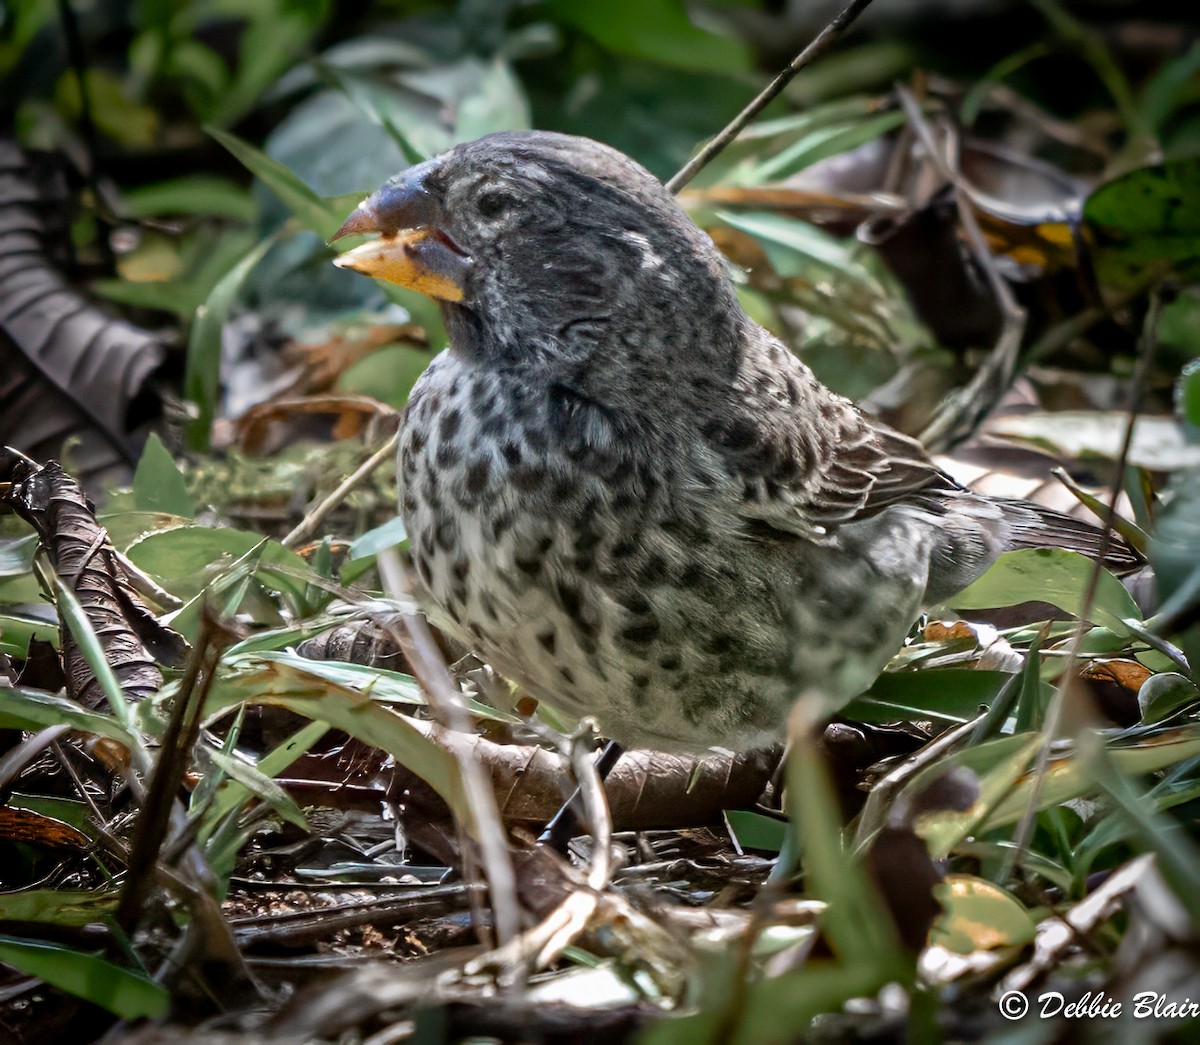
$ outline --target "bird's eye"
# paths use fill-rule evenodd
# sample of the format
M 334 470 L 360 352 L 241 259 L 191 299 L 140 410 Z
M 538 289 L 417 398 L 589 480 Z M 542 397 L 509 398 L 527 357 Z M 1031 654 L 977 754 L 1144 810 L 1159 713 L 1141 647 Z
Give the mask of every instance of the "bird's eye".
M 512 203 L 512 197 L 503 192 L 494 190 L 483 193 L 479 198 L 477 205 L 479 213 L 486 218 L 496 217 L 508 210 Z

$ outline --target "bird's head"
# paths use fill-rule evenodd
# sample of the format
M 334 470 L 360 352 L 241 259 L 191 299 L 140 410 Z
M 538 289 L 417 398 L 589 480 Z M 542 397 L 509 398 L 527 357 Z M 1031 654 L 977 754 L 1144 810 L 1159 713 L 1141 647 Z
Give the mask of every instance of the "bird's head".
M 585 357 L 599 345 L 646 344 L 638 330 L 660 330 L 666 342 L 652 350 L 668 356 L 716 353 L 733 340 L 744 318 L 718 252 L 653 175 L 616 150 L 587 139 L 547 132 L 497 133 L 460 146 L 394 176 L 352 213 L 336 236 L 378 232 L 380 236 L 338 257 L 337 264 L 417 290 L 441 301 L 454 348 L 482 358 Z M 703 331 L 699 348 L 688 332 Z

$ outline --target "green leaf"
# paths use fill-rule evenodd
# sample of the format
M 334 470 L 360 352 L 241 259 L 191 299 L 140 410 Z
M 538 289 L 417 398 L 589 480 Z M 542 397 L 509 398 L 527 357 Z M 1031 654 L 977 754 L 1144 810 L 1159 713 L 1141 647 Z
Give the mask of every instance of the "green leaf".
M 1193 156 L 1158 166 L 1137 169 L 1096 189 L 1084 204 L 1083 218 L 1095 246 L 1095 269 L 1102 286 L 1121 292 L 1136 291 L 1171 273 L 1187 281 L 1200 275 L 1200 157 Z
M 1043 741 L 1040 734 L 1015 734 L 968 748 L 947 759 L 940 760 L 917 774 L 905 789 L 905 794 L 917 795 L 934 780 L 948 771 L 952 764 L 973 771 L 979 780 L 979 796 L 970 809 L 964 811 L 942 810 L 918 817 L 916 832 L 926 840 L 932 859 L 944 859 L 959 842 L 970 834 L 977 833 L 981 824 L 996 822 L 992 812 L 1011 793 L 1014 786 L 1026 773 Z
M 1176 409 L 1185 422 L 1200 431 L 1200 359 L 1195 359 L 1185 366 L 1176 387 Z
M 0 723 L 9 728 L 37 731 L 48 726 L 66 724 L 82 732 L 111 738 L 131 750 L 137 742 L 131 731 L 119 724 L 113 717 L 86 709 L 65 697 L 40 691 L 11 688 L 0 688 Z
M 1190 81 L 1200 72 L 1200 42 L 1194 42 L 1189 50 L 1183 54 L 1163 64 L 1149 81 L 1143 91 L 1140 101 L 1141 119 L 1147 131 L 1158 134 L 1172 113 L 1181 102 L 1187 103 L 1186 90 Z
M 786 823 L 750 810 L 727 810 L 724 815 L 730 830 L 738 845 L 743 849 L 752 849 L 772 853 L 778 853 L 782 850 L 787 831 Z
M 1150 554 L 1160 601 L 1160 610 L 1155 620 L 1180 621 L 1174 628 L 1177 634 L 1168 636 L 1182 647 L 1191 664 L 1193 678 L 1200 660 L 1200 624 L 1196 623 L 1195 610 L 1200 604 L 1200 468 L 1175 476 L 1169 487 L 1170 499 L 1159 515 Z M 1151 630 L 1162 633 L 1163 628 L 1150 621 Z
M 294 663 L 302 658 L 241 656 L 225 660 L 206 707 L 206 715 L 243 703 L 268 703 L 282 706 L 313 720 L 325 722 L 393 755 L 397 761 L 422 778 L 443 798 L 467 830 L 474 833 L 473 821 L 455 757 L 432 741 L 406 718 L 373 700 L 369 695 L 329 681 L 316 670 L 307 670 Z
M 250 111 L 264 91 L 299 58 L 324 18 L 325 3 L 290 4 L 276 3 L 262 17 L 251 18 L 239 41 L 239 57 L 232 81 L 225 88 L 216 104 L 208 114 L 208 120 L 217 125 L 231 125 Z
M 306 228 L 317 233 L 324 240 L 330 239 L 344 221 L 346 216 L 358 202 L 358 195 L 328 200 L 320 196 L 295 174 L 263 152 L 234 135 L 214 127 L 206 127 L 207 132 L 228 150 L 277 196 L 291 214 Z
M 605 4 L 580 3 L 575 0 L 551 0 L 541 11 L 553 21 L 580 29 L 608 49 L 619 54 L 688 69 L 725 74 L 740 72 L 751 68 L 749 49 L 739 40 L 717 36 L 694 26 L 680 0 L 609 0 Z
M 848 280 L 873 294 L 882 293 L 879 284 L 852 255 L 848 248 L 833 237 L 804 222 L 769 213 L 744 213 L 720 212 L 718 216 L 722 222 L 748 233 L 761 243 L 774 269 L 783 277 L 810 276 L 814 265 Z
M 216 795 L 211 805 L 203 811 L 204 824 L 200 832 L 200 840 L 206 843 L 206 855 L 210 866 L 225 886 L 236 864 L 237 856 L 256 827 L 253 822 L 243 825 L 236 816 L 228 815 L 240 808 L 251 791 L 236 782 L 226 781 Z M 304 726 L 260 759 L 257 768 L 259 773 L 266 778 L 274 778 L 284 771 L 328 732 L 328 724 L 318 721 L 313 721 Z
M 55 572 L 52 578 L 59 616 L 67 625 L 90 670 L 95 677 L 111 709 L 119 722 L 128 729 L 132 724 L 132 715 L 130 705 L 93 627 L 92 623 L 74 593 Z M 130 749 L 137 751 L 138 745 L 131 742 Z
M 852 721 L 877 722 L 932 718 L 957 725 L 975 718 L 979 713 L 980 707 L 990 705 L 1012 676 L 1006 672 L 955 668 L 938 668 L 925 670 L 886 672 L 877 678 L 868 692 L 842 709 L 840 715 Z
M 353 560 L 372 556 L 385 549 L 395 547 L 407 540 L 407 532 L 402 518 L 396 517 L 360 535 L 350 546 L 347 552 L 347 559 Z
M 933 889 L 945 912 L 931 930 L 930 943 L 963 955 L 1001 948 L 1021 948 L 1033 941 L 1037 931 L 1036 923 L 1025 908 L 1007 892 L 987 880 L 964 874 L 952 874 Z
M 498 58 L 492 61 L 482 76 L 478 89 L 464 97 L 459 104 L 455 134 L 456 141 L 465 142 L 496 131 L 528 129 L 531 125 L 529 106 L 524 90 L 508 63 Z
M 880 978 L 894 973 L 901 956 L 893 922 L 885 910 L 859 856 L 849 850 L 844 841 L 839 806 L 832 787 L 826 762 L 817 749 L 812 731 L 802 725 L 789 731 L 791 745 L 785 765 L 786 792 L 792 837 L 802 855 L 808 893 L 828 905 L 821 920 L 825 936 L 845 968 L 871 969 Z M 804 710 L 803 701 L 791 719 L 793 725 L 803 721 L 798 712 Z
M 272 808 L 285 820 L 306 832 L 310 830 L 308 822 L 293 798 L 277 784 L 255 766 L 236 754 L 210 750 L 209 756 L 218 768 L 248 792 Z
M 0 921 L 42 922 L 61 926 L 78 927 L 97 922 L 104 922 L 116 909 L 119 895 L 114 891 L 68 890 L 55 889 L 37 889 L 0 893 Z
M 183 476 L 172 456 L 156 433 L 151 433 L 145 446 L 135 474 L 132 487 L 135 507 L 140 510 L 155 512 L 164 512 L 188 518 L 194 517 L 195 510 Z
M 1132 742 L 1111 743 L 1106 749 L 1108 761 L 1124 776 L 1135 776 L 1155 772 L 1200 755 L 1200 724 L 1189 725 L 1137 736 Z M 1097 786 L 1096 766 L 1073 753 L 1052 758 L 1040 793 L 1039 810 L 1081 797 L 1095 790 Z M 1015 823 L 1024 813 L 1033 784 L 1033 774 L 1026 774 L 1009 794 L 993 809 L 984 822 L 988 829 Z
M 166 1013 L 171 1000 L 167 990 L 150 979 L 90 954 L 54 945 L 9 937 L 0 937 L 0 960 L 61 990 L 90 1002 L 124 1019 L 156 1018 Z
M 1046 602 L 1076 616 L 1081 613 L 1083 596 L 1094 568 L 1093 561 L 1079 553 L 1055 549 L 1023 549 L 1004 553 L 977 581 L 948 601 L 951 606 L 963 610 L 1007 607 L 1033 600 Z M 1136 602 L 1116 577 L 1101 568 L 1089 619 L 1120 635 L 1129 635 L 1129 630 L 1123 623 L 1125 618 L 1142 619 Z
M 407 403 L 412 387 L 431 361 L 431 352 L 407 345 L 397 344 L 382 347 L 354 362 L 339 375 L 336 385 L 339 390 L 352 394 L 366 395 L 400 409 Z M 402 307 L 409 308 L 408 296 L 396 300 Z M 419 316 L 410 309 L 410 313 L 424 326 L 426 316 Z M 381 286 L 395 286 L 395 284 L 381 284 Z
M 1172 672 L 1160 672 L 1147 679 L 1138 690 L 1138 702 L 1144 724 L 1149 725 L 1168 719 L 1183 709 L 1200 704 L 1200 689 L 1183 675 Z
M 39 542 L 37 534 L 30 534 L 24 537 L 13 539 L 0 539 L 0 578 L 7 577 L 21 576 L 31 572 L 35 553 Z
M 1200 287 L 1186 287 L 1174 299 L 1162 305 L 1158 328 L 1159 344 L 1175 348 L 1184 359 L 1195 356 L 1200 342 Z
M 862 119 L 839 123 L 815 129 L 755 168 L 743 180 L 743 184 L 757 184 L 770 181 L 781 181 L 824 159 L 851 150 L 876 139 L 904 124 L 906 118 L 903 112 L 894 111 L 878 114 Z
M 185 397 L 197 407 L 197 418 L 188 423 L 185 430 L 188 447 L 201 452 L 208 448 L 211 426 L 215 416 L 220 387 L 221 340 L 224 325 L 244 281 L 273 243 L 274 239 L 267 239 L 247 252 L 212 289 L 204 305 L 198 307 L 189 337 L 184 384 Z
M 142 218 L 177 215 L 208 217 L 222 217 L 247 224 L 255 222 L 258 216 L 258 206 L 248 189 L 229 179 L 207 174 L 194 174 L 176 178 L 163 180 L 122 192 L 121 198 L 124 214 L 133 218 Z
M 304 754 L 328 732 L 329 724 L 319 721 L 313 721 L 302 727 L 283 742 L 259 759 L 257 769 L 258 775 L 270 781 L 285 770 L 298 758 Z M 238 806 L 249 795 L 256 792 L 250 787 L 234 778 L 234 783 L 226 782 L 214 799 L 212 808 L 206 812 L 206 818 L 215 822 Z
M 199 525 L 184 525 L 153 531 L 133 541 L 126 549 L 126 554 L 139 568 L 150 574 L 174 594 L 187 600 L 198 594 L 219 574 L 233 565 L 235 561 L 262 545 L 258 566 L 272 583 L 280 587 L 287 586 L 298 593 L 303 583 L 318 579 L 301 556 L 277 542 L 252 532 L 226 527 L 211 527 Z

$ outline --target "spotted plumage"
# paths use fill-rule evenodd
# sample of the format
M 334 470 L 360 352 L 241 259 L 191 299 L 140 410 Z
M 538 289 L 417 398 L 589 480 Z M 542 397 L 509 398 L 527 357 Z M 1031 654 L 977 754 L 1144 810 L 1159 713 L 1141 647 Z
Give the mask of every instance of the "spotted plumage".
M 647 171 L 619 153 L 594 142 L 553 133 L 496 134 L 462 146 L 394 178 L 355 212 L 344 231 L 381 231 L 383 239 L 345 257 L 350 268 L 381 271 L 361 250 L 388 251 L 391 277 L 440 297 L 451 343 L 417 382 L 404 416 L 399 462 L 401 504 L 429 617 L 537 697 L 569 712 L 596 715 L 606 733 L 628 745 L 745 747 L 778 737 L 793 699 L 808 692 L 832 711 L 866 687 L 897 648 L 921 606 L 970 584 L 1006 547 L 1054 545 L 1096 551 L 1098 532 L 1032 505 L 971 495 L 933 465 L 916 442 L 877 423 L 825 388 L 788 349 L 744 313 L 714 245 Z

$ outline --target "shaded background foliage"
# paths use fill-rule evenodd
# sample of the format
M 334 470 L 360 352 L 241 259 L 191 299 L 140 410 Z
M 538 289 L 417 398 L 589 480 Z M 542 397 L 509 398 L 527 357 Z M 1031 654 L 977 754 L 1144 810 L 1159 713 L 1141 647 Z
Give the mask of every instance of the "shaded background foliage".
M 342 890 L 397 867 L 429 884 L 463 863 L 450 813 L 470 823 L 455 752 L 483 759 L 512 801 L 505 823 L 529 830 L 553 803 L 564 761 L 509 741 L 527 738 L 504 687 L 472 689 L 477 736 L 449 739 L 392 712 L 421 710 L 425 698 L 381 621 L 377 554 L 403 544 L 390 477 L 380 468 L 323 516 L 315 508 L 392 430 L 412 383 L 445 338 L 429 301 L 334 269 L 326 241 L 358 199 L 404 165 L 489 131 L 533 126 L 590 135 L 624 149 L 666 179 L 821 27 L 835 7 L 777 0 L 319 3 L 281 0 L 10 1 L 0 15 L 0 435 L 40 461 L 57 454 L 105 509 L 109 545 L 82 515 L 77 533 L 46 533 L 112 573 L 107 609 L 136 623 L 129 586 L 196 649 L 185 669 L 166 664 L 164 690 L 137 705 L 100 671 L 107 647 L 17 520 L 0 518 L 1 922 L 23 930 L 0 942 L 0 960 L 65 992 L 2 1015 L 28 1037 L 81 1034 L 92 1012 L 54 999 L 83 998 L 122 1018 L 205 1012 L 186 984 L 144 974 L 165 952 L 124 935 L 143 913 L 112 882 L 162 912 L 125 851 L 200 855 L 237 926 L 202 905 L 182 907 L 236 1006 L 248 981 L 234 956 L 285 946 L 396 958 L 468 942 L 468 886 L 351 923 L 369 928 L 350 940 L 306 924 L 271 926 L 248 874 Z M 380 1027 L 402 1003 L 431 1037 L 491 1031 L 629 1035 L 649 1021 L 646 1003 L 701 1012 L 654 1027 L 649 1041 L 780 1041 L 854 997 L 875 999 L 839 1033 L 998 1032 L 995 991 L 1049 981 L 1069 991 L 1184 988 L 1197 981 L 1198 620 L 1200 483 L 1200 57 L 1196 15 L 1175 3 L 876 0 L 848 40 L 807 71 L 680 198 L 730 258 L 744 304 L 836 389 L 947 453 L 945 464 L 990 492 L 1104 506 L 1078 483 L 1121 487 L 1122 533 L 1148 551 L 1159 573 L 1135 598 L 1105 574 L 1088 601 L 1089 565 L 1049 552 L 1009 558 L 953 604 L 965 619 L 917 628 L 882 678 L 826 735 L 838 796 L 795 764 L 788 770 L 814 821 L 785 829 L 771 810 L 719 812 L 759 788 L 771 768 L 752 761 L 691 766 L 650 754 L 611 781 L 618 828 L 677 827 L 684 814 L 724 830 L 629 840 L 625 867 L 608 901 L 646 903 L 665 935 L 587 938 L 556 966 L 584 1013 L 554 1013 L 532 993 L 503 1009 L 470 977 L 448 990 L 431 964 L 410 966 L 402 998 L 364 977 L 287 1010 L 281 1024 L 328 1037 Z M 788 830 L 809 861 L 797 895 L 756 892 Z M 377 809 L 403 788 L 416 860 L 405 863 Z M 1117 475 L 1134 368 L 1157 337 L 1129 453 Z M 7 499 L 64 480 L 4 458 Z M 1059 707 L 1076 746 L 1039 766 L 1043 728 Z M 154 763 L 171 768 L 150 802 L 123 787 L 121 764 L 147 777 Z M 682 907 L 735 926 L 740 951 L 696 932 Z M 60 727 L 58 760 L 19 762 L 23 742 Z M 153 816 L 181 795 L 188 779 L 189 828 Z M 1079 671 L 1068 670 L 1075 614 L 1087 618 Z M 826 903 L 819 934 L 797 911 L 796 898 Z M 593 991 L 622 999 L 615 1016 L 585 1011 Z M 318 821 L 324 806 L 360 817 L 337 831 Z M 205 606 L 251 632 L 221 638 Z M 79 687 L 62 677 L 53 644 L 84 675 Z M 1047 478 L 1061 460 L 1076 494 Z M 1138 347 L 1151 300 L 1163 309 Z M 374 926 L 404 931 L 381 949 Z

